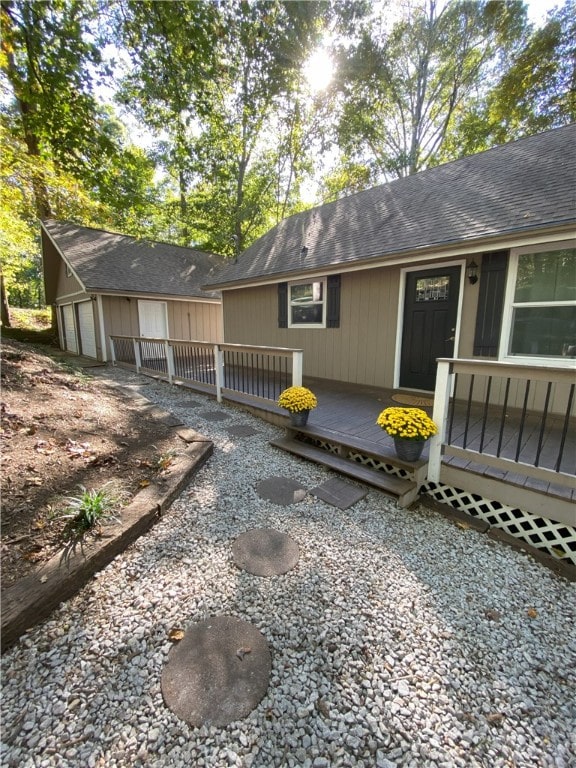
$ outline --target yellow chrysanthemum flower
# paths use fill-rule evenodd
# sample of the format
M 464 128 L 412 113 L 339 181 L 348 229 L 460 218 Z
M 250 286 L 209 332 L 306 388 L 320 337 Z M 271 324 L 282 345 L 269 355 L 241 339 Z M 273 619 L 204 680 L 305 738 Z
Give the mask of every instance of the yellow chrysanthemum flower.
M 292 413 L 297 413 L 310 410 L 317 406 L 317 398 L 311 391 L 305 387 L 299 386 L 294 386 L 286 389 L 281 393 L 278 402 L 278 406 L 287 410 Z
M 423 410 L 416 408 L 412 408 L 390 407 L 383 410 L 378 417 L 376 423 L 390 435 L 393 437 L 399 437 L 410 440 L 425 440 L 438 433 L 437 427 L 433 420 Z

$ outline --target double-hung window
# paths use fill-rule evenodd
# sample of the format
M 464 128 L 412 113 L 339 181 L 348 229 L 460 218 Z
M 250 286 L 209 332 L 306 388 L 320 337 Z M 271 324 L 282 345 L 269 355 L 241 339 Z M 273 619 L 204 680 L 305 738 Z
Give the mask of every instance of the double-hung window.
M 326 278 L 312 281 L 288 283 L 288 327 L 326 328 Z
M 508 356 L 534 359 L 541 358 L 542 362 L 576 357 L 576 248 L 554 249 L 547 245 L 547 250 L 533 249 L 529 253 L 525 248 L 512 255 L 510 280 L 508 288 L 508 321 L 504 330 L 504 345 Z

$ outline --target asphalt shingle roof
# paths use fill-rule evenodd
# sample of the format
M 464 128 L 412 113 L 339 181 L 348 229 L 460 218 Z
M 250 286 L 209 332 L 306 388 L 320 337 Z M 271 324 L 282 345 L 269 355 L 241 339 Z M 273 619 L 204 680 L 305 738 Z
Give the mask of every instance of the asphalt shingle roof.
M 227 265 L 209 287 L 238 284 L 362 261 L 369 261 L 433 246 L 444 247 L 458 243 L 471 243 L 490 238 L 576 222 L 576 123 L 504 145 L 367 190 L 289 217 L 281 222 L 249 247 L 235 263 Z M 301 254 L 302 246 L 307 246 L 307 253 Z
M 217 272 L 225 262 L 225 258 L 210 253 L 168 244 L 135 239 L 131 237 L 53 220 L 43 221 L 44 227 L 88 291 L 102 292 L 152 294 L 198 298 L 220 298 L 219 292 L 203 290 L 202 286 L 215 278 Z

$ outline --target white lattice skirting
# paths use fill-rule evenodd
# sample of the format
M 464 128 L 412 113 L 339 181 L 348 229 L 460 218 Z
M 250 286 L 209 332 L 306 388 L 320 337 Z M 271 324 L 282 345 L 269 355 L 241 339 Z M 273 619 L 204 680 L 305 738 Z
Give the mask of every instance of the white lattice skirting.
M 538 549 L 543 550 L 554 557 L 576 565 L 576 528 L 552 521 L 503 504 L 497 501 L 488 500 L 478 495 L 441 484 L 428 482 L 421 488 L 421 492 L 425 493 L 441 503 L 447 504 L 474 517 L 481 519 L 493 527 L 498 528 Z
M 552 521 L 480 496 L 471 492 L 461 490 L 442 484 L 428 482 L 420 487 L 420 492 L 471 516 L 481 519 L 493 527 L 498 528 L 559 560 L 576 565 L 576 528 Z M 403 478 L 411 478 L 411 473 L 405 469 L 388 463 L 382 459 L 366 455 L 359 451 L 350 450 L 346 453 L 348 459 L 364 466 Z M 339 445 L 325 439 L 313 437 L 308 439 L 309 442 L 333 454 L 339 454 Z

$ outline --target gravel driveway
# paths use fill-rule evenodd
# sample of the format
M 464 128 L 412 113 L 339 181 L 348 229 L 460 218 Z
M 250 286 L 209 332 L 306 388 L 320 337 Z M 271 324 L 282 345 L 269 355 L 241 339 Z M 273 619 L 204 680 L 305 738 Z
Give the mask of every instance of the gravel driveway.
M 120 370 L 106 373 L 122 384 L 128 383 L 214 441 L 215 454 L 156 526 L 2 658 L 2 766 L 76 768 L 153 767 L 336 768 L 450 767 L 521 768 L 576 766 L 576 587 L 524 555 L 423 507 L 404 511 L 376 489 L 345 512 L 308 495 L 300 502 L 284 507 L 258 497 L 255 487 L 268 476 L 288 476 L 310 490 L 333 476 L 332 472 L 269 447 L 268 441 L 283 432 L 231 406 Z M 193 728 L 178 720 L 164 704 L 159 681 L 170 647 L 169 630 L 218 615 L 234 616 L 254 623 L 267 639 L 272 656 L 271 681 L 263 701 L 248 717 L 227 727 Z M 272 527 L 289 534 L 300 544 L 300 563 L 286 575 L 262 578 L 237 569 L 232 560 L 231 544 L 239 534 L 253 527 Z M 257 435 L 230 438 L 228 427 L 243 424 L 256 428 Z M 230 417 L 217 422 L 206 416 L 216 409 Z

